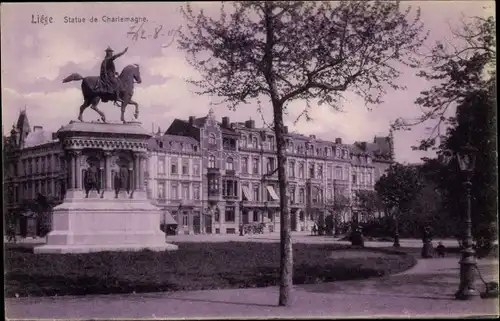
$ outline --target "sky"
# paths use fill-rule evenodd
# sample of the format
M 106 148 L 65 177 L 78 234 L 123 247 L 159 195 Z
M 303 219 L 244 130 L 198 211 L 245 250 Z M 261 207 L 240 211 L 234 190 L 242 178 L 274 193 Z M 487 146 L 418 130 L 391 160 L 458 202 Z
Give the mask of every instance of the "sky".
M 128 53 L 115 61 L 117 72 L 129 64 L 139 64 L 143 82 L 135 87 L 134 100 L 140 104 L 140 120 L 145 128 L 165 130 L 175 118 L 187 119 L 190 115 L 202 117 L 212 108 L 218 119 L 226 115 L 233 121 L 256 120 L 257 125 L 262 124 L 262 117 L 269 123 L 273 122 L 271 108 L 259 114 L 253 105 L 243 106 L 234 111 L 220 105 L 213 106 L 211 97 L 195 95 L 193 87 L 187 84 L 185 79 L 196 76 L 196 72 L 185 60 L 184 55 L 176 46 L 175 30 L 185 25 L 180 12 L 181 2 L 148 3 L 2 3 L 1 8 L 1 45 L 2 123 L 5 133 L 9 131 L 22 109 L 26 108 L 31 126 L 43 126 L 45 130 L 54 131 L 78 117 L 79 107 L 83 101 L 79 81 L 62 84 L 62 79 L 73 73 L 89 76 L 98 75 L 101 61 L 108 46 L 118 52 L 128 47 Z M 312 121 L 301 120 L 293 123 L 304 107 L 300 102 L 292 104 L 284 121 L 291 131 L 331 140 L 342 136 L 343 142 L 372 141 L 374 136 L 388 136 L 390 122 L 399 117 L 411 118 L 419 115 L 420 109 L 413 104 L 420 91 L 430 87 L 428 82 L 416 76 L 416 70 L 405 70 L 399 81 L 409 88 L 405 91 L 388 91 L 382 104 L 367 109 L 364 103 L 351 94 L 341 113 L 324 106 L 313 106 L 311 115 Z M 429 45 L 436 41 L 450 37 L 450 26 L 459 26 L 462 15 L 471 16 L 485 16 L 494 14 L 493 1 L 407 1 L 402 4 L 421 8 L 425 28 L 430 31 Z M 433 153 L 413 152 L 411 147 L 426 135 L 427 124 L 408 131 L 398 131 L 394 132 L 396 161 L 414 163 Z M 141 26 L 147 39 L 134 39 L 129 33 L 133 26 L 135 31 L 140 25 L 127 22 L 112 22 L 113 17 L 144 17 L 148 20 Z M 109 121 L 119 121 L 119 109 L 111 104 L 102 102 L 98 107 L 105 113 Z M 219 2 L 194 2 L 193 8 L 203 8 L 207 14 L 218 14 L 220 6 Z M 93 110 L 87 109 L 83 116 L 85 121 L 92 121 L 100 118 Z M 132 120 L 133 108 L 128 107 L 125 119 Z M 155 38 L 155 31 L 162 29 Z

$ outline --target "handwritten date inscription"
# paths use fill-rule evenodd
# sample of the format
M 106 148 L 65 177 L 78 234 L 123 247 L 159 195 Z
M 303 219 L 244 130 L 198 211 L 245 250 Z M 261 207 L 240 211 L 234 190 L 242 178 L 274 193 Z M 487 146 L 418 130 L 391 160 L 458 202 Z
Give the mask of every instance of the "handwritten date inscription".
M 130 27 L 127 33 L 127 37 L 131 38 L 133 41 L 150 40 L 166 40 L 167 42 L 161 45 L 164 48 L 169 47 L 173 42 L 177 33 L 180 31 L 180 28 L 176 29 L 166 30 L 164 29 L 163 25 L 158 25 L 153 28 L 149 28 L 144 22 L 140 24 L 135 24 Z

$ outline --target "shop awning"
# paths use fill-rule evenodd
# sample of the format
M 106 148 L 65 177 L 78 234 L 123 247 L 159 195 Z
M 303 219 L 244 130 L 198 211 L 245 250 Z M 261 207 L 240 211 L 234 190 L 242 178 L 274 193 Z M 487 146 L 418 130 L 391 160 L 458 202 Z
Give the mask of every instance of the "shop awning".
M 279 198 L 276 192 L 273 187 L 273 186 L 268 185 L 267 187 L 266 185 L 266 188 L 270 195 L 273 201 L 278 201 L 279 199 Z
M 249 201 L 253 201 L 250 191 L 248 186 L 242 186 L 242 195 L 244 199 L 244 200 Z
M 164 222 L 168 225 L 176 225 L 178 224 L 169 211 L 164 211 L 162 221 L 166 221 Z

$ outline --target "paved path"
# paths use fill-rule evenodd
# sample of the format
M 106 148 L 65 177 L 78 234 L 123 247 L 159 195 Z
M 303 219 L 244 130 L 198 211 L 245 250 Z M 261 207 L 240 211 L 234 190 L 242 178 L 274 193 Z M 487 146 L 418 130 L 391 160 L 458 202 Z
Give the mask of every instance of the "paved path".
M 453 317 L 489 315 L 498 316 L 498 299 L 478 299 L 474 301 L 455 301 L 452 296 L 458 287 L 458 264 L 456 258 L 443 258 L 441 259 L 419 260 L 418 264 L 406 272 L 387 277 L 356 281 L 345 281 L 320 284 L 295 286 L 292 306 L 287 308 L 277 306 L 278 287 L 143 294 L 86 296 L 78 297 L 21 298 L 6 300 L 6 315 L 8 319 L 25 318 L 45 318 L 58 319 L 81 318 L 107 319 L 118 318 L 206 318 L 219 319 L 223 317 L 241 318 L 258 317 L 324 317 L 328 318 L 343 317 L 383 317 L 392 316 L 415 317 Z M 488 279 L 498 278 L 498 261 L 480 259 L 479 264 L 484 276 Z M 477 281 L 478 290 L 483 286 Z

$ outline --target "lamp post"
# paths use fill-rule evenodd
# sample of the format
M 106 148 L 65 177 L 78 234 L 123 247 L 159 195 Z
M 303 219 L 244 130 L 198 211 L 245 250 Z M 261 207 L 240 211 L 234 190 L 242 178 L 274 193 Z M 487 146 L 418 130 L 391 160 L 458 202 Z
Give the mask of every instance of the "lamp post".
M 478 297 L 479 293 L 474 287 L 474 270 L 477 264 L 475 254 L 473 247 L 471 210 L 471 190 L 472 184 L 471 180 L 475 165 L 475 149 L 469 146 L 465 146 L 460 151 L 456 153 L 456 159 L 457 159 L 460 171 L 465 175 L 463 185 L 467 202 L 466 213 L 464 222 L 465 224 L 463 234 L 463 248 L 461 252 L 460 267 L 460 285 L 458 290 L 455 295 L 455 298 L 459 300 L 469 300 Z M 445 156 L 443 160 L 446 164 L 450 162 L 453 157 L 452 153 L 450 151 L 446 151 L 443 156 Z

